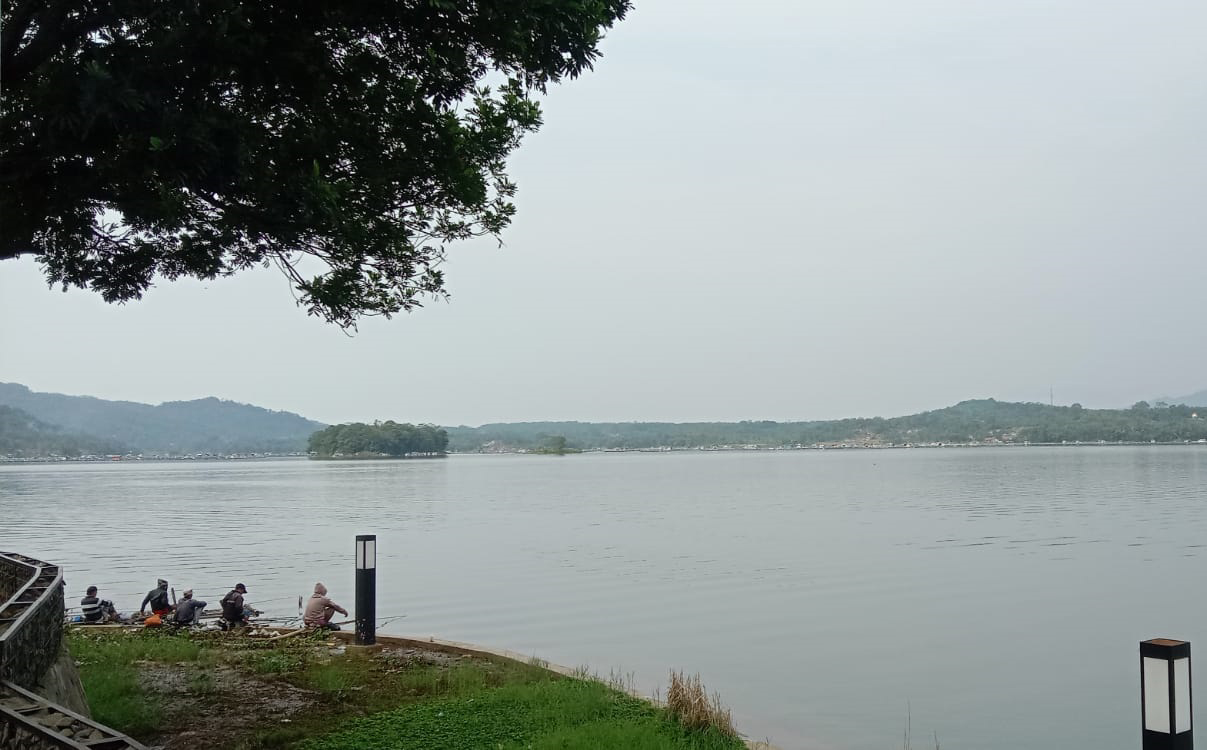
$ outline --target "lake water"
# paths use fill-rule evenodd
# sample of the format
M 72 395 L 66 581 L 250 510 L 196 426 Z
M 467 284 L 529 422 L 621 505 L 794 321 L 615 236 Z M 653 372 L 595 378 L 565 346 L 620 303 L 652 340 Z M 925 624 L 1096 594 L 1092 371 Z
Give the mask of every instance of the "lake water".
M 1207 448 L 1189 446 L 627 454 L 566 456 L 459 456 L 433 461 L 315 462 L 300 460 L 0 466 L 0 547 L 63 564 L 72 603 L 93 583 L 125 610 L 134 609 L 158 576 L 215 603 L 237 580 L 248 584 L 248 601 L 281 617 L 296 614 L 296 599 L 321 579 L 344 606 L 353 607 L 353 537 L 358 533 L 378 534 L 379 616 L 397 618 L 380 632 L 461 640 L 538 655 L 556 663 L 627 674 L 646 692 L 666 684 L 668 669 L 695 672 L 732 707 L 739 729 L 788 749 L 864 750 L 901 748 L 908 721 L 916 748 L 979 748 L 1133 749 L 1140 745 L 1138 641 L 1154 637 L 1180 637 L 1207 649 Z

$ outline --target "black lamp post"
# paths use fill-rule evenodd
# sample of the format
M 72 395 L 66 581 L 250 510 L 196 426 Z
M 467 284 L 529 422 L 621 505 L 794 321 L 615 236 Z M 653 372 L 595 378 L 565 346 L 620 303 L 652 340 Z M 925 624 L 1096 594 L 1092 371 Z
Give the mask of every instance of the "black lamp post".
M 376 559 L 376 535 L 356 535 L 356 568 L 355 591 L 356 600 L 355 641 L 356 645 L 374 645 L 375 641 Z
M 1140 642 L 1142 709 L 1142 750 L 1193 750 L 1190 646 L 1189 642 L 1167 639 L 1155 639 Z

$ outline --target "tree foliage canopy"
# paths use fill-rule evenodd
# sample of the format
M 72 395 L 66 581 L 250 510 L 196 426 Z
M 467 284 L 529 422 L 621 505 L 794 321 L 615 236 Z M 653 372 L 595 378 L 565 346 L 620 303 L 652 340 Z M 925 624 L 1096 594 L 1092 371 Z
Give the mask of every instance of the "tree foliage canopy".
M 321 457 L 369 455 L 383 455 L 397 457 L 418 454 L 444 454 L 447 448 L 448 436 L 446 431 L 433 425 L 398 424 L 392 421 L 371 424 L 355 423 L 329 426 L 312 434 L 309 440 L 309 451 Z
M 0 152 L 0 259 L 33 254 L 52 283 L 95 289 L 109 302 L 139 298 L 156 277 L 213 279 L 258 265 L 277 265 L 288 275 L 307 310 L 346 327 L 366 314 L 390 315 L 445 293 L 440 266 L 447 244 L 478 235 L 498 236 L 514 214 L 514 186 L 505 173 L 505 158 L 541 120 L 534 94 L 592 67 L 603 32 L 627 13 L 630 0 L 206 0 L 13 0 L 2 5 Z

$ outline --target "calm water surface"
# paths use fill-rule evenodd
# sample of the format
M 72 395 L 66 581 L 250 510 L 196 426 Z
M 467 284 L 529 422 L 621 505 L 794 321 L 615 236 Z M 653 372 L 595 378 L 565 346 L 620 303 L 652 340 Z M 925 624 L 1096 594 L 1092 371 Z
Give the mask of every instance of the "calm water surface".
M 537 655 L 558 663 L 629 673 L 646 692 L 666 684 L 668 669 L 695 671 L 731 706 L 740 729 L 792 750 L 900 749 L 908 717 L 916 747 L 971 748 L 1094 750 L 1139 747 L 1138 640 L 1161 636 L 1185 638 L 1207 649 L 1207 448 L 1189 447 L 614 454 L 559 457 L 470 456 L 431 461 L 349 463 L 293 461 L 0 466 L 0 547 L 64 564 L 72 601 L 94 583 L 123 609 L 133 609 L 159 576 L 214 602 L 238 580 L 248 584 L 250 602 L 281 616 L 296 614 L 296 598 L 324 580 L 337 601 L 352 607 L 354 534 L 379 534 L 379 615 L 399 616 L 384 632 L 465 640 Z

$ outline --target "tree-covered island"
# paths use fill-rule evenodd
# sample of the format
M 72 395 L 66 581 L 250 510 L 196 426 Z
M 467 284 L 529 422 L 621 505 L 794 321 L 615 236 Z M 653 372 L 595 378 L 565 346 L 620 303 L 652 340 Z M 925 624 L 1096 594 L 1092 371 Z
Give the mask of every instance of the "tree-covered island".
M 311 457 L 326 459 L 357 458 L 412 458 L 445 456 L 448 444 L 448 432 L 434 425 L 399 424 L 393 421 L 377 422 L 372 424 L 356 423 L 329 426 L 312 434 L 309 439 L 308 447 Z
M 542 445 L 527 450 L 526 453 L 546 455 L 559 455 L 575 454 L 583 452 L 580 448 L 569 445 L 565 436 L 560 435 L 548 436 Z

